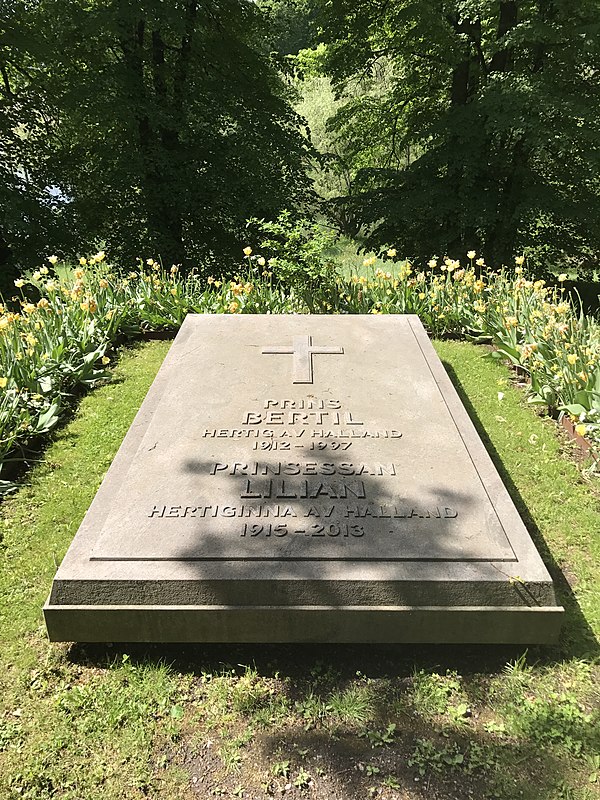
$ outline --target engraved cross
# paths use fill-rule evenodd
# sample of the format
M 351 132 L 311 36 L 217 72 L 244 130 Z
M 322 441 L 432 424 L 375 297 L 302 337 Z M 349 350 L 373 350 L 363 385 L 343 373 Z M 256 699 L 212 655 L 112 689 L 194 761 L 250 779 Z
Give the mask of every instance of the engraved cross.
M 262 354 L 290 354 L 294 356 L 293 362 L 292 379 L 292 383 L 313 383 L 313 369 L 312 358 L 313 354 L 344 354 L 343 347 L 325 347 L 313 346 L 311 335 L 293 336 L 293 347 L 266 347 L 262 349 Z

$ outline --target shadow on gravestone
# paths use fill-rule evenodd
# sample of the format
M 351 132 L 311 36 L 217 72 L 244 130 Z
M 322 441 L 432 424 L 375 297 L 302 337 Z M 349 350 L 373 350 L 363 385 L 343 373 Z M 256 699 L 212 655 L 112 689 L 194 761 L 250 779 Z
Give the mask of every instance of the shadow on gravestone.
M 204 317 L 187 319 L 56 576 L 46 614 L 52 638 L 167 641 L 311 641 L 552 642 L 561 620 L 550 579 L 417 318 L 268 317 Z

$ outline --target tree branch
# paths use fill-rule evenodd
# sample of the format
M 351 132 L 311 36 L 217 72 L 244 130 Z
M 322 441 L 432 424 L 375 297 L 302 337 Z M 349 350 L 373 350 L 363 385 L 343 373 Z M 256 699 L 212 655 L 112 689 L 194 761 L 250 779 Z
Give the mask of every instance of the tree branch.
M 7 97 L 13 97 L 15 96 L 11 88 L 9 79 L 8 74 L 6 70 L 5 64 L 1 63 L 0 66 L 0 72 L 2 76 L 4 84 L 4 92 Z

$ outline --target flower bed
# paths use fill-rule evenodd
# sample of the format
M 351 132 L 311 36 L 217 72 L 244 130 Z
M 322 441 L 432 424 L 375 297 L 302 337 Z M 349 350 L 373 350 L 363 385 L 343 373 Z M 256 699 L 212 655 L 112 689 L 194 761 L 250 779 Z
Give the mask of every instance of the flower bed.
M 332 271 L 326 281 L 322 271 L 312 287 L 305 281 L 300 292 L 290 284 L 276 255 L 268 259 L 246 247 L 243 273 L 230 280 L 215 276 L 204 279 L 193 273 L 183 277 L 176 266 L 166 269 L 152 258 L 124 276 L 107 264 L 103 252 L 82 260 L 74 270 L 54 257 L 28 278 L 15 281 L 19 293 L 10 305 L 2 304 L 0 320 L 0 469 L 13 459 L 19 459 L 34 439 L 48 433 L 59 421 L 66 399 L 83 386 L 91 386 L 106 377 L 112 350 L 120 339 L 147 331 L 177 330 L 187 313 L 363 313 L 417 313 L 433 336 L 458 336 L 493 343 L 495 357 L 506 357 L 530 377 L 530 402 L 546 405 L 552 412 L 565 411 L 574 421 L 577 433 L 585 436 L 597 447 L 600 442 L 600 325 L 591 318 L 576 314 L 561 288 L 548 288 L 543 281 L 532 281 L 524 275 L 520 256 L 515 269 L 492 272 L 470 251 L 465 267 L 453 259 L 432 260 L 420 271 L 406 261 L 397 261 L 395 250 L 388 250 L 386 268 L 344 279 Z M 0 488 L 10 489 L 10 482 L 2 481 Z M 310 289 L 310 308 L 305 301 Z M 364 267 L 373 267 L 369 258 Z

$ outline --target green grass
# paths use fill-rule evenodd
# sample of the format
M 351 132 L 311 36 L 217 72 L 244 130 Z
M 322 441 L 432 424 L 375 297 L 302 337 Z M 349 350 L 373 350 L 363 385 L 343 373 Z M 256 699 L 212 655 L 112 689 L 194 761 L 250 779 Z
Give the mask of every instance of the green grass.
M 555 422 L 548 418 L 541 418 L 525 403 L 522 391 L 513 385 L 512 376 L 503 365 L 482 357 L 484 351 L 469 344 L 448 341 L 435 343 L 437 351 L 458 388 L 462 398 L 534 539 L 562 592 L 562 601 L 568 606 L 569 618 L 565 630 L 565 644 L 585 647 L 585 641 L 592 641 L 592 629 L 597 637 L 600 632 L 600 600 L 597 571 L 600 560 L 600 502 L 597 485 L 584 482 L 575 461 L 568 458 L 568 445 L 558 437 Z M 573 585 L 573 590 L 583 614 L 579 614 L 560 570 L 564 571 Z
M 49 645 L 40 613 L 54 573 L 168 348 L 168 342 L 152 342 L 123 354 L 113 382 L 82 398 L 76 417 L 59 432 L 17 494 L 3 504 L 0 532 L 0 797 L 10 800 L 153 798 L 168 800 L 222 796 L 313 798 L 421 798 L 424 794 L 444 800 L 458 797 L 590 800 L 600 796 L 598 635 L 599 631 L 599 497 L 592 483 L 584 481 L 553 421 L 537 416 L 502 365 L 480 358 L 484 350 L 465 343 L 435 343 L 554 577 L 568 615 L 560 646 L 523 652 L 518 648 L 481 647 L 167 646 Z
M 389 261 L 379 258 L 374 251 L 369 251 L 357 253 L 357 242 L 345 237 L 340 237 L 324 255 L 325 258 L 333 259 L 335 263 L 339 273 L 343 278 L 348 279 L 353 275 L 364 275 L 369 278 L 373 278 L 376 269 L 380 268 L 386 271 L 389 269 Z M 375 261 L 372 265 L 365 267 L 364 261 L 373 257 Z

